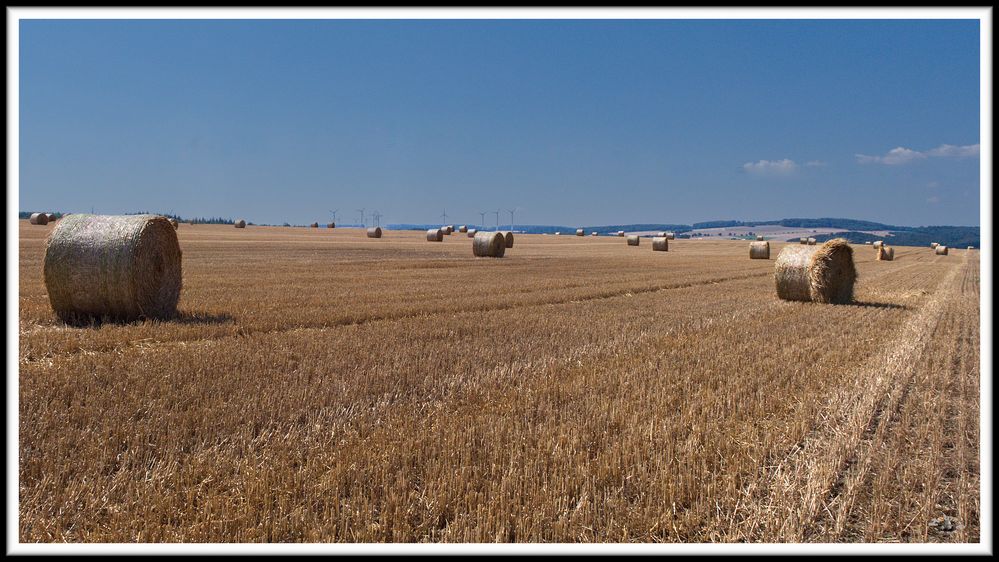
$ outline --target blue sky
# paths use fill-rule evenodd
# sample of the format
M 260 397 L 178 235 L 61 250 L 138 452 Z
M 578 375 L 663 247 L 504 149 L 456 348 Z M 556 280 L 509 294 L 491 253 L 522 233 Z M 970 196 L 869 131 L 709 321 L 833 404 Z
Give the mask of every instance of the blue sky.
M 446 206 L 450 222 L 479 223 L 479 212 L 518 207 L 517 223 L 582 225 L 839 216 L 907 225 L 979 225 L 979 26 L 977 21 L 752 21 L 35 21 L 20 22 L 20 209 L 115 213 L 143 210 L 193 216 L 244 217 L 254 222 L 302 224 L 327 218 L 329 209 L 339 209 L 338 222 L 357 221 L 359 207 L 382 212 L 381 224 L 436 221 Z

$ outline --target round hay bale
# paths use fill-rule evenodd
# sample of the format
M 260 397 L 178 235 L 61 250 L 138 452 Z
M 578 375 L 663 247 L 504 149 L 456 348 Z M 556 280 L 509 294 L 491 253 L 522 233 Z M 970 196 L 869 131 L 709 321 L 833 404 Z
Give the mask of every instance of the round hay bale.
M 640 242 L 640 237 L 637 235 L 631 235 L 627 237 L 627 245 L 630 246 L 638 246 Z
M 576 230 L 576 236 L 584 236 L 585 234 L 584 229 L 580 228 Z
M 459 232 L 461 233 L 465 233 L 469 230 L 468 229 L 467 225 L 461 225 L 458 229 Z
M 335 229 L 335 223 L 333 222 L 331 222 L 327 224 L 327 228 L 330 229 Z
M 451 235 L 455 230 L 455 229 L 454 225 L 447 225 L 446 230 L 444 233 L 446 235 Z
M 310 224 L 310 228 L 314 228 L 318 229 L 319 228 L 319 224 L 318 222 L 314 222 Z
M 473 254 L 478 257 L 495 257 L 500 258 L 504 256 L 506 247 L 506 240 L 503 234 L 499 232 L 494 231 L 492 232 L 477 232 L 473 238 Z
M 560 236 L 562 234 L 558 231 L 557 231 L 553 234 L 556 236 Z
M 872 245 L 872 242 L 870 241 L 866 241 L 865 244 L 868 245 Z
M 777 296 L 783 300 L 806 301 L 824 303 L 850 303 L 853 298 L 853 288 L 857 275 L 853 260 L 853 251 L 845 239 L 837 238 L 813 247 L 805 247 L 790 245 L 783 247 L 775 263 L 775 279 Z
M 671 232 L 668 232 L 666 236 L 667 239 L 670 240 L 675 240 L 675 233 Z
M 808 245 L 816 245 L 816 239 L 812 237 L 809 237 L 808 240 Z
M 668 251 L 668 238 L 663 236 L 664 237 L 653 237 L 652 242 L 652 247 L 653 251 Z
M 883 241 L 879 240 L 878 241 L 874 241 L 872 244 L 872 246 L 876 248 L 881 246 L 885 243 Z
M 598 236 L 598 232 L 594 231 L 589 235 L 596 237 L 594 236 Z
M 238 219 L 234 224 L 235 229 L 236 228 L 240 228 L 241 229 L 246 227 L 246 221 L 242 219 Z
M 55 214 L 51 213 L 47 213 L 46 216 L 48 220 L 48 222 L 54 222 L 56 221 L 56 217 Z
M 47 215 L 43 213 L 32 213 L 29 218 L 29 223 L 33 225 L 47 225 L 49 221 Z
M 948 246 L 938 245 L 935 249 L 935 254 L 938 255 L 948 255 Z
M 505 248 L 512 248 L 514 244 L 514 237 L 512 232 L 508 231 L 500 231 L 504 238 Z
M 756 241 L 750 243 L 750 259 L 770 259 L 770 249 L 769 242 L 765 241 Z
M 371 227 L 367 229 L 366 234 L 368 238 L 382 238 L 382 229 L 379 227 Z
M 760 235 L 757 235 L 756 237 L 756 241 L 764 241 L 764 236 Z
M 894 257 L 894 249 L 895 248 L 891 247 L 887 249 L 887 261 L 893 261 Z
M 426 235 L 427 241 L 436 242 L 443 242 L 444 232 L 442 229 L 428 229 Z
M 808 238 L 806 237 L 800 237 L 799 240 L 800 244 L 805 245 L 809 244 L 808 243 Z
M 150 215 L 109 216 L 78 214 L 60 221 L 47 239 L 44 258 L 44 279 L 52 308 L 61 320 L 71 324 L 84 323 L 97 319 L 129 321 L 145 318 L 165 319 L 175 315 L 182 285 L 181 268 L 181 254 L 176 231 L 165 217 Z
M 625 232 L 623 231 L 618 231 L 617 234 L 618 237 L 623 237 L 625 236 Z
M 176 219 L 170 218 L 169 221 L 175 230 L 179 228 L 179 223 Z
M 467 229 L 466 233 L 468 237 L 473 238 L 477 232 L 477 229 Z
M 973 246 L 969 246 L 968 245 L 967 250 L 973 250 L 974 248 Z
M 930 245 L 931 248 L 935 249 L 939 244 L 936 242 L 932 242 Z
M 669 233 L 664 231 L 662 231 L 657 233 L 656 233 L 654 237 L 657 237 L 668 238 Z

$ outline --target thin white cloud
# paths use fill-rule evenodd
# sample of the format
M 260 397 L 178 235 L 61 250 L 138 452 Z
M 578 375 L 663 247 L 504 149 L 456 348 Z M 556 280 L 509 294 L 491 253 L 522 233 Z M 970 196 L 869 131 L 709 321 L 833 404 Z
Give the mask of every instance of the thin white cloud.
M 875 156 L 856 154 L 858 163 L 865 164 L 902 165 L 918 160 L 929 158 L 965 158 L 978 156 L 980 152 L 980 144 L 960 146 L 944 144 L 926 151 L 917 151 L 903 147 L 896 147 L 883 156 Z
M 823 161 L 817 160 L 811 160 L 813 161 L 806 162 L 805 166 L 810 167 L 823 167 L 827 166 L 827 163 Z
M 938 196 L 932 196 L 926 199 L 926 201 L 931 204 L 935 204 L 940 202 L 940 197 Z
M 768 160 L 761 160 L 757 162 L 750 162 L 743 164 L 743 170 L 748 173 L 763 175 L 787 175 L 793 173 L 798 167 L 796 163 L 789 159 L 772 161 Z

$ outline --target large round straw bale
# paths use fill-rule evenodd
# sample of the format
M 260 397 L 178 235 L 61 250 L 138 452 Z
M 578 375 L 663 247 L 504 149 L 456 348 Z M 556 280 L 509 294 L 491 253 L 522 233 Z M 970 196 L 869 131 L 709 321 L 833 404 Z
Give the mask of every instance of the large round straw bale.
M 630 246 L 638 246 L 640 242 L 640 237 L 637 235 L 629 235 L 627 238 L 627 245 Z
M 623 231 L 618 231 L 617 234 L 618 237 L 623 237 L 625 236 L 625 232 Z
M 769 242 L 765 241 L 756 241 L 750 243 L 750 259 L 770 259 L 770 249 Z
M 806 237 L 800 237 L 799 240 L 800 244 L 805 245 L 809 244 L 808 243 L 808 238 Z
M 468 229 L 467 225 L 461 225 L 458 229 L 459 232 L 461 233 L 465 233 L 469 230 Z
M 246 226 L 246 221 L 242 219 L 238 219 L 240 220 L 235 221 L 234 226 L 236 228 L 245 228 Z
M 580 228 L 576 230 L 576 236 L 584 236 L 585 234 L 584 229 Z
M 936 242 L 932 242 L 930 245 L 931 248 L 935 249 L 939 244 Z
M 504 238 L 505 248 L 512 248 L 514 244 L 514 237 L 512 231 L 500 231 Z
M 948 255 L 948 246 L 938 245 L 935 249 L 935 254 L 938 255 Z
M 313 222 L 312 224 L 311 222 L 310 228 L 319 228 L 319 223 L 317 222 Z
M 33 213 L 29 219 L 29 223 L 33 225 L 47 225 L 49 221 L 47 215 L 44 213 Z
M 493 231 L 491 232 L 477 232 L 473 238 L 473 254 L 478 257 L 504 257 L 506 246 L 506 240 L 503 234 L 499 232 Z
M 55 214 L 51 213 L 47 213 L 46 216 L 48 220 L 48 222 L 54 222 L 56 221 L 56 217 Z
M 428 229 L 426 235 L 427 241 L 435 242 L 439 242 L 443 241 L 444 231 L 441 229 Z
M 857 275 L 853 260 L 853 251 L 845 239 L 837 238 L 813 247 L 788 245 L 783 248 L 775 263 L 775 283 L 778 297 L 785 300 L 808 301 L 826 303 L 847 303 L 853 300 L 853 288 Z
M 756 241 L 764 241 L 764 236 L 762 235 L 757 235 L 756 237 Z
M 808 245 L 816 245 L 816 239 L 812 237 L 809 237 L 807 241 L 808 241 Z
M 477 232 L 477 229 L 467 229 L 466 233 L 468 237 L 473 238 Z
M 652 242 L 652 247 L 653 251 L 668 251 L 668 238 L 663 236 L 664 237 L 653 237 Z
M 382 238 L 382 229 L 379 227 L 371 227 L 367 229 L 366 234 L 368 238 Z
M 108 216 L 77 214 L 60 221 L 47 240 L 44 258 L 44 279 L 52 308 L 62 320 L 71 323 L 84 323 L 96 319 L 128 321 L 144 318 L 168 318 L 175 315 L 181 289 L 181 254 L 176 231 L 165 217 L 153 215 Z

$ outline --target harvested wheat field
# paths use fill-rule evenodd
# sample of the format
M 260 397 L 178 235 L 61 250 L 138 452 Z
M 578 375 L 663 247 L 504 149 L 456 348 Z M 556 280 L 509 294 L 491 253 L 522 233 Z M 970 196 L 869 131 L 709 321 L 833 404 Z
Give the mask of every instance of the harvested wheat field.
M 70 327 L 58 320 L 49 303 L 42 275 L 44 240 L 53 227 L 20 223 L 19 300 L 20 540 L 24 542 L 426 542 L 977 542 L 979 538 L 979 252 L 938 256 L 928 249 L 898 246 L 895 261 L 880 261 L 862 246 L 853 252 L 858 274 L 852 305 L 781 301 L 775 295 L 774 260 L 747 260 L 745 242 L 674 240 L 666 253 L 629 247 L 610 237 L 520 235 L 503 259 L 475 258 L 469 237 L 452 237 L 427 245 L 425 231 L 389 231 L 390 245 L 352 227 L 318 238 L 309 229 L 194 225 L 176 231 L 184 258 L 178 317 L 168 320 Z M 952 532 L 930 524 L 944 515 L 959 523 Z M 772 240 L 774 256 L 787 244 Z

